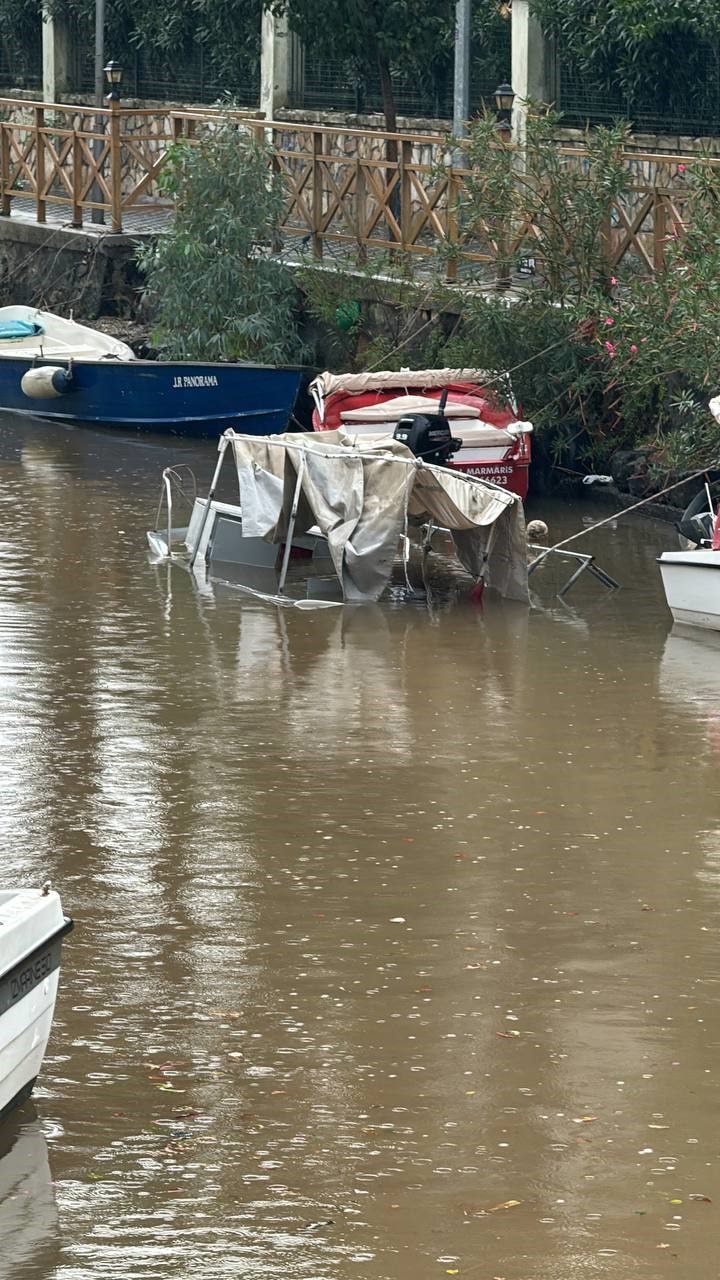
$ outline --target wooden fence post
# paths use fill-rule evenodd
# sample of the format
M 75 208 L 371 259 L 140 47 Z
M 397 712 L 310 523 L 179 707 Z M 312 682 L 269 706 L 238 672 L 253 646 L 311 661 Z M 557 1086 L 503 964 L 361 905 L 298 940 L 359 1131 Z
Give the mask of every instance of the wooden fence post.
M 613 273 L 613 268 L 612 255 L 613 251 L 612 242 L 612 215 L 609 210 L 602 218 L 600 237 L 601 270 L 604 282 L 608 282 Z
M 367 189 L 365 169 L 362 162 L 363 158 L 359 144 L 356 148 L 355 163 L 356 168 L 355 193 L 357 256 L 359 263 L 364 265 L 367 261 L 367 246 L 365 242 L 365 229 L 367 225 Z
M 3 122 L 0 126 L 0 189 L 2 193 L 2 203 L 1 210 L 3 216 L 10 216 L 11 210 L 11 197 L 6 189 L 10 186 L 10 145 L 9 126 Z
M 459 248 L 459 236 L 457 210 L 457 206 L 460 194 L 461 183 L 451 164 L 448 171 L 447 184 L 447 239 L 449 244 Z M 457 281 L 458 269 L 457 253 L 453 253 L 447 257 L 446 270 L 446 280 L 450 283 Z
M 45 223 L 46 219 L 45 180 L 45 159 L 43 130 L 44 126 L 44 109 L 38 106 L 34 111 L 35 122 L 36 184 L 36 216 L 38 223 Z
M 412 189 L 411 176 L 409 167 L 412 163 L 412 140 L 403 138 L 400 145 L 399 164 L 400 199 L 400 239 L 402 251 L 406 251 L 410 248 L 412 223 Z
M 81 228 L 83 224 L 83 212 L 81 196 L 82 182 L 82 152 L 80 139 L 74 129 L 72 144 L 72 183 L 73 201 L 71 226 Z
M 312 139 L 313 143 L 312 174 L 312 238 L 313 256 L 319 259 L 323 257 L 323 239 L 322 235 L 323 211 L 323 184 L 322 163 L 324 138 L 322 132 L 314 129 Z
M 653 262 L 655 271 L 661 271 L 665 265 L 665 245 L 667 234 L 667 208 L 665 196 L 656 191 L 654 195 L 653 208 Z
M 111 102 L 110 127 L 110 192 L 111 214 L 111 228 L 113 232 L 122 232 L 122 182 L 121 131 L 121 120 L 118 103 L 114 98 Z

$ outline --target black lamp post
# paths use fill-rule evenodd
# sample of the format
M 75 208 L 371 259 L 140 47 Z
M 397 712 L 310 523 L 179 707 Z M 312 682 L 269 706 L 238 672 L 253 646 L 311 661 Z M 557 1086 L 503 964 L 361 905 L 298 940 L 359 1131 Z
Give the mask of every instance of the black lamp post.
M 108 100 L 112 103 L 120 101 L 123 70 L 122 65 L 111 59 L 104 67 L 104 73 L 109 86 L 109 91 L 107 95 Z
M 503 82 L 496 89 L 494 95 L 498 119 L 498 129 L 503 132 L 510 133 L 512 126 L 512 112 L 515 95 L 512 87 L 508 82 Z
M 497 130 L 504 144 L 511 140 L 512 126 L 512 112 L 515 95 L 511 85 L 503 81 L 494 92 L 497 115 Z M 503 227 L 499 239 L 497 264 L 496 287 L 502 291 L 510 289 L 512 281 L 512 267 L 509 255 L 510 227 Z

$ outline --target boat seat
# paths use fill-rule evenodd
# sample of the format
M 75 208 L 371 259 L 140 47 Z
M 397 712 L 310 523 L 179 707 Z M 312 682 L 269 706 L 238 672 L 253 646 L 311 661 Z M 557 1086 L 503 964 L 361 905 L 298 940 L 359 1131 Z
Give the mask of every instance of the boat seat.
M 462 447 L 496 446 L 503 444 L 510 446 L 516 443 L 515 437 L 505 430 L 485 422 L 476 423 L 453 423 L 453 433 L 462 440 Z
M 347 424 L 370 423 L 374 424 L 397 423 L 398 419 L 408 414 L 424 413 L 435 416 L 439 410 L 439 401 L 435 398 L 416 395 L 398 396 L 376 405 L 368 405 L 346 410 L 340 412 L 340 421 Z M 448 401 L 445 407 L 444 416 L 451 420 L 459 418 L 472 419 L 480 419 L 480 409 L 476 406 Z
M 516 443 L 515 437 L 505 430 L 482 421 L 475 422 L 471 420 L 456 419 L 451 422 L 452 434 L 462 442 L 461 448 L 497 447 L 502 446 L 510 447 Z M 379 430 L 380 422 L 355 421 L 343 423 L 347 430 L 368 443 L 392 439 L 392 430 L 384 431 Z M 398 419 L 393 419 L 387 426 L 392 427 Z

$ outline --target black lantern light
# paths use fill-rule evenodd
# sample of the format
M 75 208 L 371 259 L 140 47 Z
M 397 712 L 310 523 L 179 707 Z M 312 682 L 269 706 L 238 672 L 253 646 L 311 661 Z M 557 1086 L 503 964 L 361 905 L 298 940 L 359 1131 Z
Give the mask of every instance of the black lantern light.
M 109 86 L 108 99 L 113 102 L 119 101 L 121 95 L 120 91 L 123 77 L 123 70 L 121 64 L 111 59 L 104 67 L 104 72 Z
M 509 134 L 511 130 L 512 111 L 515 95 L 512 87 L 508 82 L 503 82 L 496 89 L 494 95 L 497 112 L 497 127 L 500 133 Z
M 515 96 L 511 84 L 504 82 L 499 85 L 494 94 L 495 101 L 498 112 L 511 113 Z

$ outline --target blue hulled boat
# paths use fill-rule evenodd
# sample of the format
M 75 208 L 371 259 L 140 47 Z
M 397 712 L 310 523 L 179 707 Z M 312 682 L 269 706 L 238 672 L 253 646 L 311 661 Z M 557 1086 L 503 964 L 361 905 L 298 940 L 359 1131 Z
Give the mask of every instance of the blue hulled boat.
M 27 307 L 0 307 L 0 409 L 70 422 L 111 425 L 183 435 L 219 436 L 230 426 L 247 434 L 262 435 L 280 433 L 287 427 L 304 373 L 301 367 L 275 367 L 249 364 L 141 360 L 128 345 L 73 321 Z

